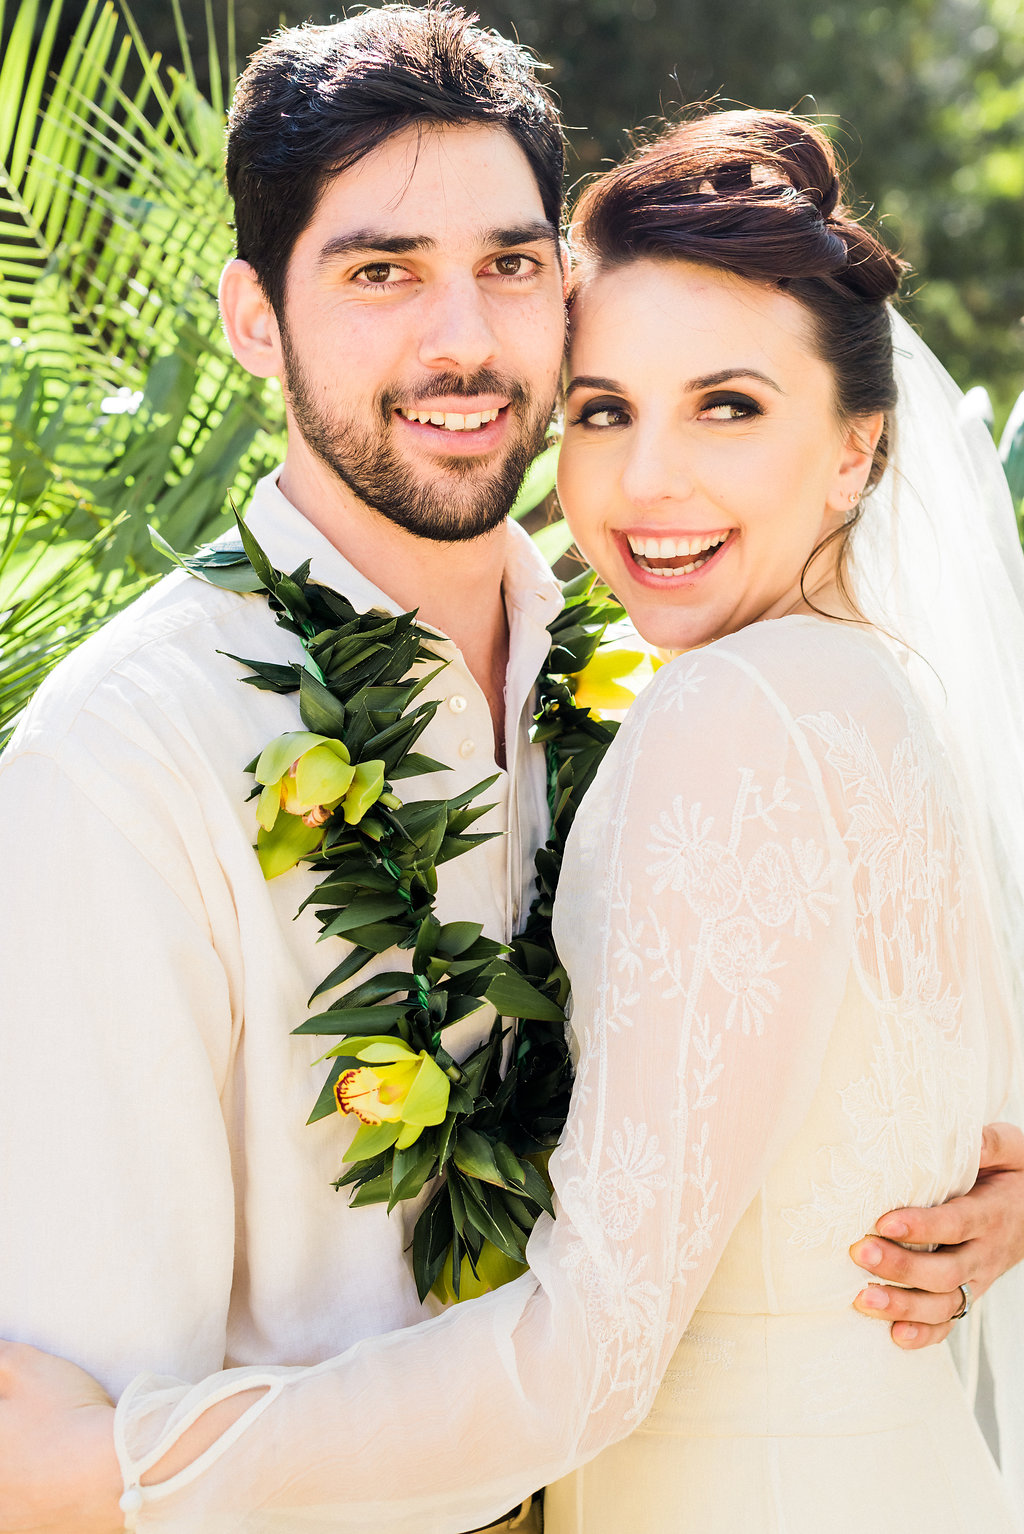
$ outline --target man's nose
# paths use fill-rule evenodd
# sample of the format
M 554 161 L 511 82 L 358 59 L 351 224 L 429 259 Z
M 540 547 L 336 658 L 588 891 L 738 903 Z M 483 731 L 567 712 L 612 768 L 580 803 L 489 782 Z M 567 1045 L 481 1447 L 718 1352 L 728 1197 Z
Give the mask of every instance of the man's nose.
M 419 360 L 424 366 L 435 369 L 447 369 L 467 375 L 495 362 L 499 344 L 492 325 L 487 301 L 474 277 L 450 279 L 436 288 L 426 313 L 421 316 L 425 321 L 419 344 Z

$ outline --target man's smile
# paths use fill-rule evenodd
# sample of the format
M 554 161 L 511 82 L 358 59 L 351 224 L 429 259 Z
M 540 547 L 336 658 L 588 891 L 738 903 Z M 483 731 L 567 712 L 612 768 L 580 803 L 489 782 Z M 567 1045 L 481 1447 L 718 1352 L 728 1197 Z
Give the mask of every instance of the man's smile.
M 400 436 L 409 435 L 421 445 L 436 451 L 440 447 L 449 456 L 477 456 L 491 453 L 505 441 L 511 424 L 510 399 L 497 396 L 482 396 L 477 398 L 425 400 L 421 403 L 396 407 L 393 414 Z
M 415 409 L 399 408 L 399 413 L 404 419 L 441 428 L 448 431 L 474 431 L 496 419 L 499 413 L 498 408 L 467 413 L 446 412 L 436 409 Z

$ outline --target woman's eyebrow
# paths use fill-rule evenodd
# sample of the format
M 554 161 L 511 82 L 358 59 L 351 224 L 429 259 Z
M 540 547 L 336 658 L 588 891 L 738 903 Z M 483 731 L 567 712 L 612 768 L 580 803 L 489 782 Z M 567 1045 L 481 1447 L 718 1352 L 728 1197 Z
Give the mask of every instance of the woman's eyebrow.
M 780 394 L 785 393 L 776 381 L 757 369 L 743 366 L 726 368 L 712 374 L 698 376 L 688 381 L 684 387 L 687 392 L 695 392 L 716 387 L 736 378 L 750 378 L 758 380 Z
M 565 391 L 567 395 L 577 388 L 592 388 L 616 393 L 621 392 L 621 385 L 614 380 L 597 376 L 585 375 L 577 375 L 567 383 Z
M 778 383 L 757 369 L 745 367 L 729 367 L 712 374 L 702 375 L 687 381 L 684 387 L 684 392 L 696 392 L 719 386 L 733 379 L 744 378 L 756 379 L 780 394 L 784 393 Z M 622 385 L 615 380 L 593 375 L 578 375 L 571 379 L 566 386 L 566 395 L 578 388 L 589 388 L 618 393 L 622 393 Z

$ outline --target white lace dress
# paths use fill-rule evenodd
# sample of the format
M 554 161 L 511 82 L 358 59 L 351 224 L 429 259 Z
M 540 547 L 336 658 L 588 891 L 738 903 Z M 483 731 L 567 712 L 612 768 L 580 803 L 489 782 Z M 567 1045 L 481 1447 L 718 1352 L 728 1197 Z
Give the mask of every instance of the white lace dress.
M 864 1278 L 846 1250 L 889 1207 L 942 1200 L 973 1182 L 982 1123 L 999 1111 L 1010 1066 L 1000 976 L 945 762 L 899 662 L 871 632 L 810 617 L 759 624 L 665 667 L 632 711 L 577 817 L 558 899 L 555 934 L 573 980 L 578 1079 L 566 1138 L 551 1163 L 560 1217 L 540 1223 L 530 1243 L 531 1273 L 494 1295 L 310 1369 L 239 1369 L 194 1387 L 143 1379 L 120 1404 L 121 1453 L 131 1480 L 214 1397 L 264 1383 L 262 1402 L 188 1474 L 145 1493 L 140 1529 L 454 1531 L 481 1525 L 548 1481 L 547 1534 L 860 1534 L 864 1527 L 934 1534 L 1010 1534 L 1016 1527 L 1001 1480 L 971 1414 L 945 1347 L 901 1353 L 883 1326 L 850 1309 Z
M 943 758 L 896 662 L 874 637 L 807 618 L 760 626 L 676 664 L 644 701 L 584 810 L 560 896 L 559 938 L 573 975 L 582 1051 L 594 1057 L 594 1083 L 611 1065 L 604 1032 L 626 1028 L 675 1090 L 675 1104 L 644 1124 L 627 1123 L 602 1146 L 579 1124 L 577 1175 L 592 1177 L 605 1232 L 637 1277 L 633 1315 L 614 1304 L 609 1279 L 583 1264 L 610 1346 L 603 1388 L 635 1392 L 636 1432 L 548 1490 L 545 1533 L 730 1534 L 851 1534 L 864 1527 L 965 1534 L 1016 1528 L 946 1347 L 905 1354 L 849 1304 L 865 1280 L 847 1250 L 891 1206 L 938 1203 L 974 1182 L 981 1124 L 999 1111 L 1008 1057 L 999 989 Z M 653 1397 L 632 1359 L 646 1321 L 697 1307 Z M 640 1233 L 661 1207 L 662 1237 L 676 1248 L 670 1286 L 644 1291 Z M 604 932 L 602 970 L 592 970 L 594 927 Z

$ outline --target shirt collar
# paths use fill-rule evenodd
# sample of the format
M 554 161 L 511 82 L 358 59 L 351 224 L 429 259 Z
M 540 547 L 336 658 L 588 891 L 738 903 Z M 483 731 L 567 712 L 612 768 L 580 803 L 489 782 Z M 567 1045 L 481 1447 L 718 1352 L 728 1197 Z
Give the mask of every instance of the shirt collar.
M 345 596 L 359 612 L 375 608 L 397 615 L 403 609 L 340 553 L 320 531 L 284 496 L 277 483 L 278 469 L 258 481 L 244 519 L 274 567 L 288 573 L 309 558 L 310 578 Z M 511 521 L 506 524 L 507 546 L 503 575 L 503 592 L 511 624 L 518 617 L 545 630 L 563 605 L 560 587 L 546 562 L 522 527 Z

